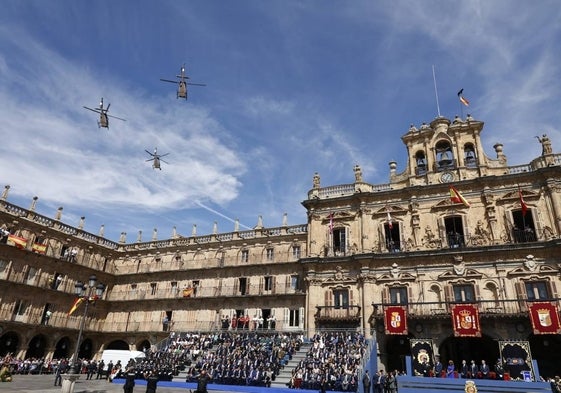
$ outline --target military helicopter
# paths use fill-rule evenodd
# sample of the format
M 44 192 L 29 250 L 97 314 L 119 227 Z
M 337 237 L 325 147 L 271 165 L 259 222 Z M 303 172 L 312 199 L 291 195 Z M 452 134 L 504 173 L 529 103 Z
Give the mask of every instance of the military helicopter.
M 104 108 L 103 98 L 102 97 L 100 101 L 99 108 L 98 108 L 93 109 L 85 106 L 82 107 L 84 108 L 97 113 L 101 116 L 100 117 L 98 123 L 97 123 L 99 128 L 103 127 L 105 128 L 109 128 L 109 117 L 124 121 L 127 121 L 124 119 L 116 116 L 110 115 L 108 115 L 109 108 L 111 104 L 109 103 L 107 107 L 108 108 Z
M 175 76 L 180 79 L 178 81 L 165 79 L 160 79 L 161 81 L 178 84 L 177 99 L 182 98 L 186 100 L 188 99 L 188 92 L 187 85 L 202 86 L 206 86 L 206 84 L 193 83 L 187 82 L 187 79 L 191 79 L 185 74 L 185 64 L 183 64 L 180 71 L 180 75 Z
M 152 153 L 147 150 L 145 150 L 152 158 L 145 160 L 148 161 L 153 161 L 152 165 L 153 169 L 160 169 L 161 171 L 161 162 L 163 162 L 167 164 L 170 164 L 161 158 L 164 157 L 170 154 L 171 153 L 162 154 L 164 155 L 159 155 L 157 152 L 157 148 L 155 148 L 153 153 Z

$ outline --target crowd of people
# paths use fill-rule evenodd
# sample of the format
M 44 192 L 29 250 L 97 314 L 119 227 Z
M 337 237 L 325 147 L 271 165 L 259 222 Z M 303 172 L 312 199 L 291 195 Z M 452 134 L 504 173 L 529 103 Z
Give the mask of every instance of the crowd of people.
M 324 391 L 328 390 L 343 391 L 357 391 L 362 359 L 365 354 L 367 344 L 363 335 L 355 332 L 325 332 L 316 334 L 311 339 L 311 346 L 304 359 L 302 359 L 293 371 L 289 387 L 297 389 L 310 389 Z

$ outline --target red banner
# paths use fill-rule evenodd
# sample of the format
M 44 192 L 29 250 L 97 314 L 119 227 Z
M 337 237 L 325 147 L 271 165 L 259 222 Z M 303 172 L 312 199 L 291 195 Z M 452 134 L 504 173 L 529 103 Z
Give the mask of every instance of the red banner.
M 529 312 L 534 334 L 557 334 L 561 333 L 561 326 L 558 311 L 556 305 L 550 302 L 543 302 L 535 303 L 529 303 Z
M 473 304 L 457 304 L 452 306 L 452 321 L 455 337 L 481 337 L 481 333 L 479 319 L 478 310 Z
M 390 306 L 385 308 L 385 333 L 387 334 L 404 335 L 408 334 L 407 321 L 406 306 Z

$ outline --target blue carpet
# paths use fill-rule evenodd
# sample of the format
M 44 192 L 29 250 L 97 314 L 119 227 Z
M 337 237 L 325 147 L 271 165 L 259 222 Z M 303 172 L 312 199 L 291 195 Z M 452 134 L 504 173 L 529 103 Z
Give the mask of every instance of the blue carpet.
M 207 389 L 209 392 L 214 391 L 227 391 L 232 392 L 255 393 L 261 393 L 265 391 L 268 393 L 279 393 L 312 392 L 317 393 L 319 390 L 313 390 L 301 389 L 297 390 L 286 388 L 278 388 L 274 387 L 268 388 L 260 386 L 225 385 L 215 384 L 208 383 Z M 194 382 L 164 381 L 159 381 L 157 386 L 167 387 L 189 389 L 196 390 L 196 383 Z M 135 380 L 136 385 L 146 385 L 146 381 L 141 379 Z M 114 379 L 112 383 L 120 384 L 124 384 L 124 379 Z

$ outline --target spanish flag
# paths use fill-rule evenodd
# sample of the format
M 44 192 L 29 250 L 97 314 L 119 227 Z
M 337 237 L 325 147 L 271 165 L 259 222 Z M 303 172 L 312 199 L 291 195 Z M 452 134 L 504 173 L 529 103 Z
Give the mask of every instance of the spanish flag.
M 193 293 L 194 292 L 194 288 L 187 288 L 183 289 L 183 297 L 191 297 L 191 296 Z
M 461 103 L 467 107 L 469 107 L 469 103 L 468 99 L 466 99 L 463 95 L 463 87 L 457 94 L 459 99 Z
M 8 237 L 8 242 L 11 242 L 11 244 L 20 249 L 24 249 L 27 245 L 27 239 L 10 234 Z
M 47 246 L 45 244 L 35 243 L 32 246 L 32 250 L 40 254 L 45 254 Z
M 84 299 L 85 298 L 81 297 L 75 300 L 72 307 L 71 308 L 68 313 L 68 316 L 75 312 L 78 307 Z
M 450 196 L 451 202 L 456 203 L 460 203 L 467 207 L 470 207 L 470 205 L 466 199 L 461 195 L 461 193 L 452 186 L 450 186 Z

